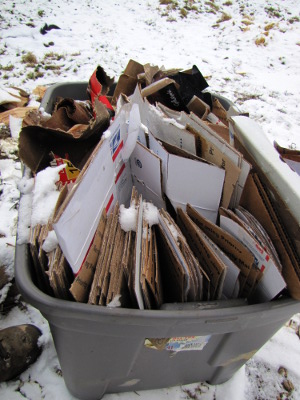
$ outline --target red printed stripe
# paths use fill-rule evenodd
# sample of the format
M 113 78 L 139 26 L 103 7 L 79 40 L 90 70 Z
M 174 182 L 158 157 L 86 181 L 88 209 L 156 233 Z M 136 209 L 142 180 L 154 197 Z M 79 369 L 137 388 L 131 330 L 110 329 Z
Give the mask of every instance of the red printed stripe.
M 83 261 L 81 265 L 79 270 L 78 271 L 75 275 L 75 277 L 79 274 L 81 270 L 86 259 L 92 245 L 93 244 L 96 232 L 95 233 L 91 242 L 85 256 Z
M 267 262 L 268 262 L 270 258 L 268 254 L 267 254 L 265 258 Z
M 106 213 L 108 213 L 108 211 L 112 203 L 114 198 L 113 194 L 112 194 L 106 207 Z
M 119 145 L 112 157 L 112 158 L 114 162 L 116 158 L 120 152 L 121 148 L 122 150 L 123 144 L 123 140 L 122 140 Z
M 262 272 L 265 270 L 265 266 L 263 265 L 262 264 L 261 271 Z
M 120 169 L 117 175 L 115 180 L 115 184 L 116 184 L 125 168 L 125 165 L 124 162 Z

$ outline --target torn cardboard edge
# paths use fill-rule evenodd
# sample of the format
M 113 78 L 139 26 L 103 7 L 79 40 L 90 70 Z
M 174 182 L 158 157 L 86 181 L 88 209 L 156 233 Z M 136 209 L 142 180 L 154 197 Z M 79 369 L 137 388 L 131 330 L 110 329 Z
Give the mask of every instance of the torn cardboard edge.
M 23 121 L 24 125 L 20 133 L 19 142 L 19 155 L 22 161 L 35 173 L 46 167 L 50 164 L 50 151 L 65 159 L 67 152 L 71 162 L 80 169 L 82 168 L 101 137 L 102 133 L 108 128 L 109 124 L 110 116 L 105 106 L 97 100 L 96 102 L 98 111 L 96 118 L 91 118 L 89 125 L 80 125 L 79 131 L 66 132 L 59 129 L 46 128 L 41 126 L 36 116 L 39 111 L 31 111 Z M 31 116 L 34 116 L 33 120 Z

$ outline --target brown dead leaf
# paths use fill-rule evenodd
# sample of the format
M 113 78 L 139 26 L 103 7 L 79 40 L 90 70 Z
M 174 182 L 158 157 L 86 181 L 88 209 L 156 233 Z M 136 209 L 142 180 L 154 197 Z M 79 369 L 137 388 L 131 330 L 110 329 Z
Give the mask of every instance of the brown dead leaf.
M 290 380 L 286 379 L 282 382 L 282 385 L 286 391 L 290 393 L 294 390 L 294 386 L 292 382 Z
M 46 86 L 38 86 L 32 91 L 33 95 L 37 96 L 37 101 L 41 101 L 44 96 L 45 92 L 46 92 L 47 88 Z

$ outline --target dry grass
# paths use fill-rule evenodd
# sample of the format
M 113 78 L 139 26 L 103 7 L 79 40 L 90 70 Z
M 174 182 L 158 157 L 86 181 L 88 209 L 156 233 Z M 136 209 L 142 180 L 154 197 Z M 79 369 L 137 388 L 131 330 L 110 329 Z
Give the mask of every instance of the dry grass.
M 232 19 L 232 18 L 229 14 L 225 13 L 222 13 L 221 17 L 215 22 L 220 23 L 225 22 L 227 21 Z
M 15 67 L 11 64 L 5 66 L 1 65 L 0 66 L 0 70 L 5 71 L 12 71 L 14 68 Z
M 66 56 L 57 53 L 51 52 L 47 53 L 46 53 L 44 57 L 45 59 L 49 59 L 58 61 L 66 58 L 64 57 Z
M 187 10 L 185 8 L 181 8 L 180 11 L 180 15 L 182 18 L 186 18 L 188 14 Z
M 213 4 L 215 3 L 211 1 L 207 1 L 206 0 L 205 5 L 209 6 L 216 11 L 219 11 L 219 6 L 215 4 Z
M 34 66 L 39 63 L 38 62 L 37 58 L 32 52 L 28 52 L 22 56 L 21 62 L 30 66 Z
M 248 19 L 244 19 L 241 21 L 244 25 L 248 26 L 253 25 L 253 21 L 252 21 Z
M 268 31 L 274 28 L 275 27 L 275 23 L 271 23 L 267 24 L 264 28 L 265 31 Z
M 264 37 L 260 37 L 255 40 L 255 44 L 258 46 L 265 46 L 266 44 L 266 39 Z

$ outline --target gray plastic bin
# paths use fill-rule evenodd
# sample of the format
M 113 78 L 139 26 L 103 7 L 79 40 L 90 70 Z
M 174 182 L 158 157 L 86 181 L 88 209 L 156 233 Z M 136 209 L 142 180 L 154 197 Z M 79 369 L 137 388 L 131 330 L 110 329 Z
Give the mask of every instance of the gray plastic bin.
M 174 386 L 202 381 L 217 384 L 225 382 L 259 349 L 266 343 L 287 320 L 300 310 L 300 303 L 290 298 L 283 298 L 263 304 L 248 305 L 241 300 L 225 301 L 185 305 L 167 305 L 161 310 L 142 310 L 110 308 L 55 299 L 44 293 L 36 286 L 33 265 L 27 245 L 17 245 L 15 257 L 15 275 L 18 286 L 25 299 L 42 313 L 49 323 L 66 385 L 72 394 L 81 399 L 99 399 L 106 393 L 143 390 Z M 153 338 L 157 339 L 180 338 L 188 342 L 193 342 L 193 336 L 205 338 L 206 345 L 190 351 L 171 352 L 166 349 L 158 350 L 146 346 L 146 339 Z M 51 112 L 54 98 L 58 96 L 68 96 L 78 99 L 85 99 L 87 83 L 56 84 L 47 91 L 42 104 L 46 111 Z

